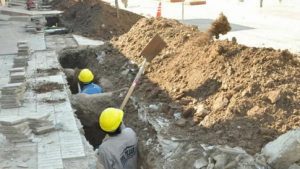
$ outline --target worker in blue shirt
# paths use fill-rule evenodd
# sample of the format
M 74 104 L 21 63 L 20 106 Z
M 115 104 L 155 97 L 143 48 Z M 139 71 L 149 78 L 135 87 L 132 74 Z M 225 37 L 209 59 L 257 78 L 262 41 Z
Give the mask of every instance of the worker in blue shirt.
M 94 83 L 93 84 L 94 77 L 93 73 L 88 69 L 82 69 L 79 74 L 78 77 L 79 80 L 81 85 L 81 89 L 80 93 L 90 94 L 94 94 L 103 93 L 103 92 L 102 88 L 98 85 Z

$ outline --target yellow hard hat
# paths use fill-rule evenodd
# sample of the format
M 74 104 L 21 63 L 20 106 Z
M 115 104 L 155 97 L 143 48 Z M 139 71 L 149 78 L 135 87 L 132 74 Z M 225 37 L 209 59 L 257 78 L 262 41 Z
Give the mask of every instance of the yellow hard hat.
M 99 118 L 99 122 L 100 128 L 104 131 L 108 132 L 112 132 L 116 131 L 122 122 L 123 121 L 123 117 L 124 113 L 121 109 L 111 108 L 106 108 L 101 114 Z
M 83 82 L 84 83 L 88 83 L 92 81 L 93 81 L 94 77 L 93 73 L 88 69 L 82 69 L 79 74 L 78 77 L 79 81 Z

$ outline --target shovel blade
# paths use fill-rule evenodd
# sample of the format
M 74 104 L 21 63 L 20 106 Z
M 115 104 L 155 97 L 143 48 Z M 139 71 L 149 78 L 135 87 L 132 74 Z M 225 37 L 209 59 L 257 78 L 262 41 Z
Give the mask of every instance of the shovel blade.
M 158 35 L 156 34 L 147 45 L 143 50 L 141 53 L 142 57 L 143 55 L 147 61 L 147 62 L 151 62 L 154 57 L 160 53 L 162 49 L 164 49 L 167 45 L 165 41 Z

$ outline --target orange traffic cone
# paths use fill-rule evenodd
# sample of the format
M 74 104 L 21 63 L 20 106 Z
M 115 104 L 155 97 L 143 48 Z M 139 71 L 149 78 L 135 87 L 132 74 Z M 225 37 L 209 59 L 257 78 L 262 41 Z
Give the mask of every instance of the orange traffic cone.
M 156 15 L 157 18 L 161 17 L 161 2 L 159 2 L 159 4 Z

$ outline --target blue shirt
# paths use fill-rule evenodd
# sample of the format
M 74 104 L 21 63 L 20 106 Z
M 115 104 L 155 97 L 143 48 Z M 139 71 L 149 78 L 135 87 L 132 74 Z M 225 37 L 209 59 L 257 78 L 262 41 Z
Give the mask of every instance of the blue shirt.
M 84 85 L 82 89 L 81 93 L 92 94 L 94 94 L 103 93 L 103 92 L 102 88 L 98 85 L 93 83 L 89 83 L 91 84 Z

